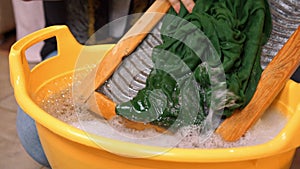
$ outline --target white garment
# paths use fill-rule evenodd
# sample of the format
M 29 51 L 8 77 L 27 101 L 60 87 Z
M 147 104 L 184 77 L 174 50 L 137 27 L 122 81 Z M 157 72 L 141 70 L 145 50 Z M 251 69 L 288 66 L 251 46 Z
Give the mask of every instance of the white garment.
M 44 14 L 43 9 L 43 2 L 41 1 L 28 1 L 16 0 L 12 0 L 13 4 L 15 18 L 17 39 L 18 40 L 23 37 L 27 35 L 40 29 L 44 28 L 45 24 Z M 40 52 L 44 42 L 39 42 L 41 43 L 36 44 L 29 48 L 26 52 L 26 57 L 28 61 L 28 62 L 33 63 L 40 62 L 41 60 Z

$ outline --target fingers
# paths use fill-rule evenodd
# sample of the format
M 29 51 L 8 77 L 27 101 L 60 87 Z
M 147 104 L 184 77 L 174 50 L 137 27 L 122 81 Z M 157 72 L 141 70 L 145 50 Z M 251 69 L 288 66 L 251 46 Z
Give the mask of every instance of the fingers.
M 194 0 L 181 0 L 184 5 L 189 12 L 190 13 L 191 13 L 195 5 L 195 4 Z
M 189 12 L 190 13 L 191 13 L 195 5 L 194 0 L 169 0 L 169 1 L 171 5 L 177 13 L 179 13 L 180 7 L 180 1 L 181 1 Z
M 169 1 L 171 5 L 177 13 L 179 13 L 180 7 L 180 0 L 169 0 Z

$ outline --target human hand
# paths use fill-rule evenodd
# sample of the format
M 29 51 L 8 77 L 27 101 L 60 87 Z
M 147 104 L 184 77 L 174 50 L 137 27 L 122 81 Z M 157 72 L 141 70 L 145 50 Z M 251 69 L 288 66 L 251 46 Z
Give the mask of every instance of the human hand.
M 181 1 L 187 10 L 191 13 L 193 8 L 194 8 L 195 4 L 194 0 L 168 0 L 176 12 L 179 13 L 180 9 L 180 1 Z

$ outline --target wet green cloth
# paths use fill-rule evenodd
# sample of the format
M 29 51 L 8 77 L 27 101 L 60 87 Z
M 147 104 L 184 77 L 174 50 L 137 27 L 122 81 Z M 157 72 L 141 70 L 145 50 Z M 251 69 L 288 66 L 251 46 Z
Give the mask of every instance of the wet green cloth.
M 230 116 L 234 109 L 244 107 L 251 99 L 255 90 L 262 71 L 260 64 L 260 56 L 262 44 L 266 43 L 271 31 L 271 17 L 267 0 L 197 0 L 193 11 L 190 15 L 182 5 L 179 15 L 171 8 L 169 12 L 170 16 L 166 16 L 163 21 L 163 25 L 161 29 L 163 44 L 155 47 L 152 56 L 154 66 L 146 82 L 146 87 L 138 92 L 137 96 L 130 101 L 117 105 L 116 110 L 117 114 L 132 120 L 146 122 L 166 128 L 172 126 L 179 127 L 183 125 L 196 124 L 200 124 L 211 110 L 222 110 L 223 115 Z M 225 86 L 228 89 L 218 94 L 226 97 L 219 97 L 218 95 L 212 94 L 214 90 L 220 89 Z M 222 83 L 222 71 L 225 73 L 224 78 L 225 84 Z M 184 19 L 179 20 L 171 16 L 177 16 Z M 211 42 L 206 42 L 208 38 Z M 188 24 L 187 21 L 193 24 Z M 218 72 L 216 75 L 214 71 Z

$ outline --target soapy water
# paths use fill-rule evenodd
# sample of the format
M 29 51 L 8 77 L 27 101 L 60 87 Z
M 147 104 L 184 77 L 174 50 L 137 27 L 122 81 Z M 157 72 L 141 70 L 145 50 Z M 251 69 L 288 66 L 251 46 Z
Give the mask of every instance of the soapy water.
M 122 141 L 154 146 L 186 148 L 201 148 L 205 149 L 210 148 L 226 148 L 246 146 L 261 144 L 271 140 L 280 132 L 287 122 L 287 118 L 278 110 L 274 108 L 269 108 L 255 125 L 237 142 L 226 142 L 222 140 L 220 136 L 214 133 L 212 134 L 204 140 L 199 131 L 202 127 L 192 125 L 180 128 L 176 133 L 165 133 L 163 134 L 158 132 L 153 129 L 137 130 L 125 127 L 123 119 L 121 117 L 117 116 L 111 120 L 107 121 L 102 118 L 98 115 L 89 111 L 86 105 L 79 106 L 74 104 L 74 99 L 72 96 L 72 88 L 71 77 L 63 77 L 48 84 L 37 94 L 36 99 L 41 108 L 56 118 L 70 125 L 85 131 L 89 133 L 113 139 Z M 179 137 L 181 140 L 174 145 L 174 140 L 178 140 Z M 51 86 L 50 88 L 46 86 Z

